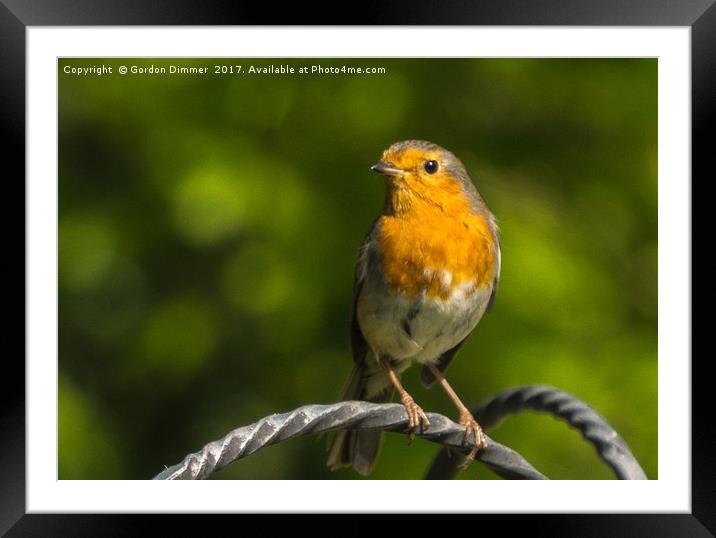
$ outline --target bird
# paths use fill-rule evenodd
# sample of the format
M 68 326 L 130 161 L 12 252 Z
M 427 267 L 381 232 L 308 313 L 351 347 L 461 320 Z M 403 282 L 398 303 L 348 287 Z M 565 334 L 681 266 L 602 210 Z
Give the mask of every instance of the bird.
M 421 365 L 421 383 L 429 389 L 437 380 L 457 407 L 460 424 L 465 427 L 465 440 L 470 436 L 474 442 L 466 462 L 472 461 L 478 451 L 488 445 L 481 427 L 445 378 L 445 370 L 482 317 L 493 305 L 500 275 L 501 255 L 497 220 L 475 187 L 464 165 L 453 153 L 434 143 L 421 140 L 407 140 L 391 144 L 371 170 L 383 176 L 385 184 L 385 199 L 382 211 L 369 230 L 359 250 L 354 277 L 352 313 L 350 327 L 353 367 L 341 399 L 382 403 L 391 402 L 396 390 L 408 416 L 408 436 L 411 443 L 417 431 L 421 434 L 431 426 L 428 417 L 401 383 L 401 375 L 412 363 Z M 342 430 L 336 434 L 329 445 L 327 465 L 331 470 L 349 466 L 362 475 L 371 474 L 381 448 L 383 432 L 367 430 Z

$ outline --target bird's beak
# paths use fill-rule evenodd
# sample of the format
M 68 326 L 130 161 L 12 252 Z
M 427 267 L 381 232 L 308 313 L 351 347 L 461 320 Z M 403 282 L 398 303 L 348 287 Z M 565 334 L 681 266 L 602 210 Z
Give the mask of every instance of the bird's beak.
M 399 176 L 403 175 L 403 171 L 392 164 L 384 161 L 380 161 L 372 166 L 371 170 L 386 176 Z

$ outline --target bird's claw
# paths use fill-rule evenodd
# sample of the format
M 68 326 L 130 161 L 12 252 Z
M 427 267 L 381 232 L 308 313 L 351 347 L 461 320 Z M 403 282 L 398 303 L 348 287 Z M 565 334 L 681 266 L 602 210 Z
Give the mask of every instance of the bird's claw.
M 468 453 L 464 462 L 460 467 L 464 469 L 473 461 L 478 451 L 488 447 L 487 442 L 482 428 L 474 418 L 470 412 L 461 413 L 459 424 L 465 427 L 463 439 L 463 445 L 467 442 L 469 436 L 472 436 L 474 443 L 473 447 L 469 453 Z
M 428 430 L 430 423 L 424 411 L 415 402 L 410 396 L 407 395 L 401 398 L 408 417 L 408 435 L 409 443 L 412 443 L 416 433 L 417 432 L 422 435 L 424 431 Z

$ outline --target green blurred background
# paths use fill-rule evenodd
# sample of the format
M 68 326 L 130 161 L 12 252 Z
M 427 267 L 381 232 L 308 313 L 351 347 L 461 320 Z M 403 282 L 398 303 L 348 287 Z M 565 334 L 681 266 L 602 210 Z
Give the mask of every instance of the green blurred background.
M 60 59 L 59 74 L 59 479 L 146 479 L 234 428 L 304 404 L 335 402 L 351 367 L 348 331 L 354 265 L 358 246 L 383 205 L 383 181 L 368 170 L 390 143 L 409 138 L 426 139 L 447 147 L 460 157 L 501 224 L 503 268 L 495 309 L 485 316 L 449 370 L 448 377 L 470 407 L 505 387 L 535 383 L 553 384 L 586 400 L 624 436 L 651 479 L 657 478 L 657 59 L 434 59 L 186 60 Z M 525 455 L 538 469 L 554 479 L 601 479 L 613 476 L 578 432 L 547 416 L 526 413 L 508 420 L 490 435 Z M 309 437 L 270 447 L 217 473 L 215 479 L 359 479 L 350 469 L 331 473 L 325 466 L 325 440 Z M 386 74 L 274 75 L 203 75 L 118 75 L 119 65 L 165 66 L 266 65 L 385 66 Z M 390 433 L 372 478 L 421 479 L 438 450 L 437 445 Z M 404 376 L 407 387 L 424 409 L 457 417 L 451 402 L 440 389 L 424 390 L 414 366 Z M 110 65 L 116 74 L 84 77 L 64 73 L 63 67 Z M 462 479 L 495 478 L 487 469 L 475 464 L 461 475 Z

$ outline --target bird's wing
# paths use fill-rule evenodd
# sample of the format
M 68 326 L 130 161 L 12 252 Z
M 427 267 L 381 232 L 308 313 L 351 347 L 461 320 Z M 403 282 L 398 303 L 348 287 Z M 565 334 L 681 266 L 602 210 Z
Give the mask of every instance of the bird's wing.
M 362 364 L 366 357 L 369 347 L 361 330 L 357 318 L 356 310 L 359 297 L 369 270 L 369 249 L 377 233 L 378 223 L 378 219 L 376 219 L 366 236 L 360 248 L 355 270 L 353 293 L 353 300 L 351 320 L 351 344 L 353 360 L 358 365 Z
M 491 294 L 486 308 L 486 312 L 489 312 L 492 308 L 494 304 L 500 276 L 501 266 L 501 252 L 499 240 L 499 236 L 495 225 L 493 232 L 495 239 L 496 252 L 495 263 L 495 274 L 493 280 L 493 285 Z

